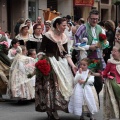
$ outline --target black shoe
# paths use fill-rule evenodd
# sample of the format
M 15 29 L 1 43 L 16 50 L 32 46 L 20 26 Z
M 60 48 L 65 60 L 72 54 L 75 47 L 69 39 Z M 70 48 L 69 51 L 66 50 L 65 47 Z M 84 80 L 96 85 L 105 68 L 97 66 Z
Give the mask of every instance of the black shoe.
M 82 117 L 81 115 L 80 120 L 85 120 L 83 116 Z
M 49 120 L 54 120 L 54 117 L 52 113 L 51 114 L 48 112 L 47 111 L 48 119 Z
M 87 113 L 87 117 L 91 118 L 89 117 L 91 117 L 90 113 Z
M 54 119 L 52 120 L 60 120 L 59 115 L 57 118 L 54 116 L 54 112 L 53 115 Z M 58 115 L 58 114 L 57 113 L 57 115 Z

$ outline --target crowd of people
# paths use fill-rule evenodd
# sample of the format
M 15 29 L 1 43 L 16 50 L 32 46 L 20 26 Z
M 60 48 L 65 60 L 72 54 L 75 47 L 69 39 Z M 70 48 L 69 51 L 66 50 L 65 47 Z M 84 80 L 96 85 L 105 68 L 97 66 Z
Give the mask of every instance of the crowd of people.
M 97 113 L 100 109 L 100 103 L 99 94 L 104 86 L 103 92 L 104 92 L 103 108 L 104 120 L 114 119 L 115 118 L 120 119 L 120 54 L 120 23 L 118 23 L 118 27 L 115 30 L 115 25 L 112 20 L 108 20 L 104 22 L 99 21 L 99 12 L 95 9 L 90 11 L 87 21 L 82 17 L 76 22 L 72 22 L 70 14 L 65 17 L 57 17 L 50 21 L 50 20 L 43 22 L 41 16 L 37 17 L 37 19 L 34 23 L 29 19 L 24 20 L 23 18 L 18 20 L 14 30 L 15 34 L 15 38 L 11 39 L 9 31 L 3 32 L 0 26 L 0 95 L 7 94 L 11 99 L 20 100 L 28 100 L 35 99 L 35 107 L 36 111 L 41 112 L 46 112 L 49 120 L 60 120 L 57 110 L 61 110 L 65 112 L 80 116 L 80 120 L 85 120 L 85 116 L 89 117 L 91 120 L 95 120 L 93 114 Z

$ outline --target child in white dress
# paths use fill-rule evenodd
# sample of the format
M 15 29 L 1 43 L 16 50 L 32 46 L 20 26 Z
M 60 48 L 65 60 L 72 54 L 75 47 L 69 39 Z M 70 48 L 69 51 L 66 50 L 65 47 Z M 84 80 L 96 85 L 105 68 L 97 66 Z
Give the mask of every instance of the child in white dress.
M 84 112 L 86 112 L 82 109 L 86 107 L 87 107 L 87 112 L 90 112 L 91 114 L 90 119 L 93 120 L 92 114 L 96 113 L 97 111 L 98 113 L 98 101 L 96 92 L 93 84 L 94 82 L 94 76 L 91 75 L 91 73 L 88 68 L 88 63 L 89 63 L 87 58 L 83 58 L 85 59 L 82 59 L 80 63 L 80 67 L 75 76 L 74 81 L 74 88 L 73 93 L 70 99 L 70 101 L 68 105 L 68 108 L 69 112 L 74 114 L 77 115 L 81 116 L 81 119 L 79 120 L 84 120 L 83 113 Z

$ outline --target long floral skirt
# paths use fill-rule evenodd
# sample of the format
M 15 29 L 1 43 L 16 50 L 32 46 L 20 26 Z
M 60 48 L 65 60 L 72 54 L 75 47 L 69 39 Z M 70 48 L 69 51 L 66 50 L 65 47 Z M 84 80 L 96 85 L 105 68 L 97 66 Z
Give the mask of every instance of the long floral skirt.
M 104 90 L 104 100 L 103 104 L 105 105 L 103 105 L 104 113 L 103 111 L 104 115 L 104 120 L 115 119 L 120 119 L 120 93 L 117 94 L 118 91 L 119 93 L 120 89 L 120 85 L 116 83 L 115 79 L 113 80 L 108 79 L 105 81 Z
M 61 59 L 58 61 L 56 61 L 54 57 L 53 58 L 49 58 L 51 63 L 52 69 L 52 74 L 50 74 L 50 76 L 45 77 L 38 75 L 36 76 L 35 91 L 35 105 L 36 111 L 43 112 L 48 111 L 52 111 L 61 110 L 65 112 L 68 112 L 68 103 L 70 95 L 72 95 L 73 85 L 72 87 L 73 76 L 70 68 L 67 64 L 66 60 L 65 59 Z

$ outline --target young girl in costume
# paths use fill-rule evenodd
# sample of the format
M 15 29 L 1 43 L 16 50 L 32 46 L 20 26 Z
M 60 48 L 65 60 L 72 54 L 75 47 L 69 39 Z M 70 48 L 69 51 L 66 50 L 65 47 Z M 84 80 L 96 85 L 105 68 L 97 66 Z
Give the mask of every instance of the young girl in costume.
M 74 90 L 72 96 L 71 95 L 70 101 L 68 107 L 69 112 L 74 114 L 77 115 L 81 116 L 80 119 L 80 120 L 84 120 L 83 112 L 84 114 L 85 110 L 86 112 L 90 112 L 91 114 L 90 119 L 93 120 L 92 114 L 96 113 L 97 111 L 98 113 L 98 101 L 96 92 L 93 84 L 94 82 L 94 77 L 95 76 L 91 75 L 90 69 L 89 71 L 88 66 L 89 63 L 87 58 L 83 58 L 85 59 L 82 59 L 80 63 L 80 67 L 75 76 L 74 81 Z M 84 111 L 83 109 L 84 107 Z
M 104 110 L 103 114 L 104 112 L 104 119 L 106 120 L 113 119 L 117 118 L 120 119 L 120 47 L 118 47 L 114 46 L 112 52 L 111 51 L 112 55 L 112 58 L 108 60 L 106 68 L 102 73 L 103 77 L 104 77 L 108 78 L 105 80 L 104 93 L 104 104 L 103 106 Z
M 14 59 L 11 65 L 9 73 L 9 86 L 8 84 L 9 91 L 8 91 L 11 98 L 15 98 L 19 100 L 19 99 L 22 100 L 26 99 L 27 100 L 33 99 L 35 96 L 35 90 L 32 84 L 31 83 L 32 80 L 28 78 L 27 79 L 27 75 L 33 72 L 35 68 L 35 59 L 34 59 L 30 57 L 26 56 L 27 52 L 27 50 L 25 46 L 18 46 L 17 51 L 16 49 L 17 53 L 17 54 Z
M 34 59 L 37 63 L 38 60 L 36 52 L 36 49 L 29 49 L 28 52 L 28 56 L 32 58 L 34 58 Z M 31 83 L 35 89 L 35 79 L 36 75 L 33 75 L 31 78 Z
M 29 49 L 28 52 L 28 56 L 33 58 L 36 59 L 37 59 L 37 57 L 36 50 L 34 49 Z

